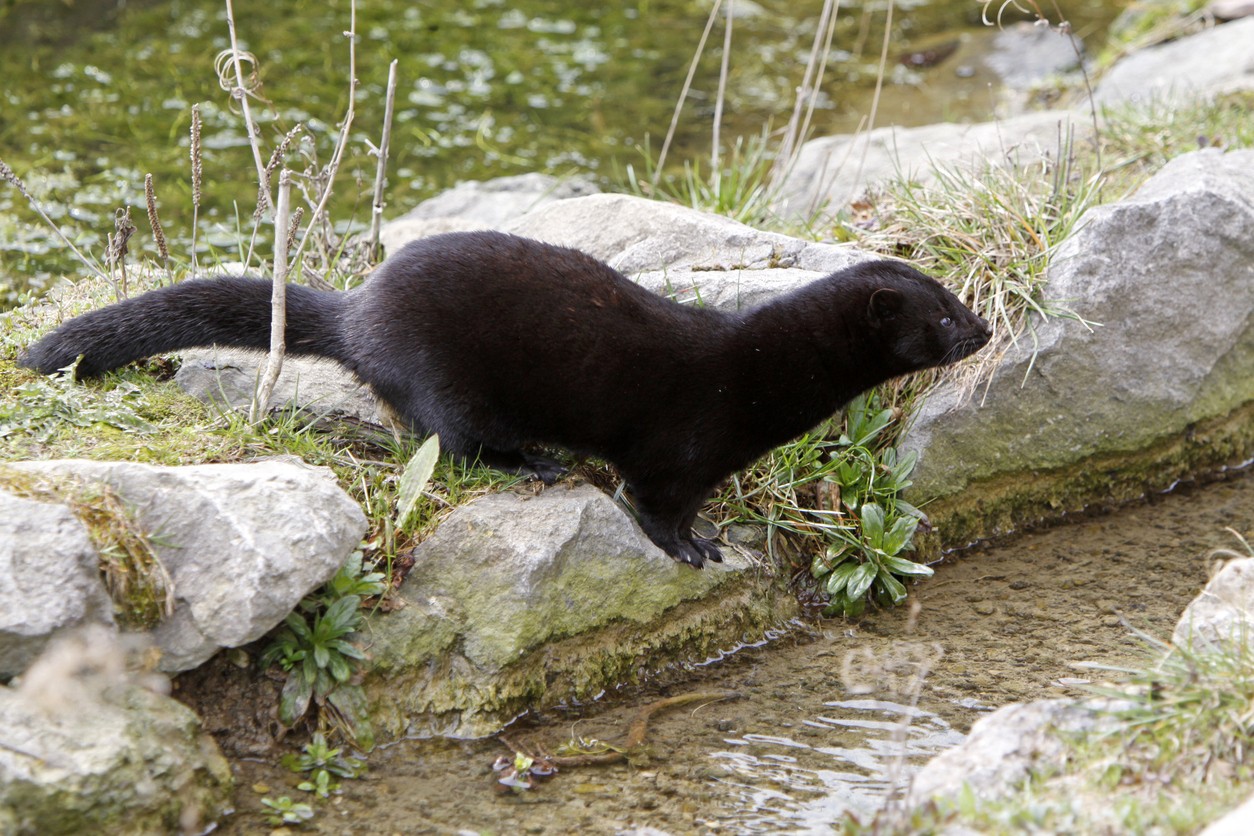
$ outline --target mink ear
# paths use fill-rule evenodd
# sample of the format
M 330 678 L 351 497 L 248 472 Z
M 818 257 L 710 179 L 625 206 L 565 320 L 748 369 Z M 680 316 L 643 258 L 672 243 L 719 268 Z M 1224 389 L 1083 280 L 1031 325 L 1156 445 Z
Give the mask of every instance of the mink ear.
M 878 324 L 883 321 L 892 319 L 900 312 L 904 300 L 901 292 L 888 288 L 880 288 L 872 294 L 868 307 L 868 315 L 872 323 Z

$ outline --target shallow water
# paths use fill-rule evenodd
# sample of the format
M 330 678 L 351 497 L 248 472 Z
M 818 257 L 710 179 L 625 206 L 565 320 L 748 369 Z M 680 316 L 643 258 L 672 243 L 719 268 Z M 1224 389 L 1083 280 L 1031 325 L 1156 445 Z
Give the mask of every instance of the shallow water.
M 623 181 L 628 164 L 639 173 L 659 149 L 711 5 L 690 0 L 587 3 L 558 0 L 359 0 L 356 121 L 331 210 L 341 232 L 366 226 L 376 163 L 368 150 L 379 141 L 389 61 L 397 59 L 399 84 L 387 195 L 389 218 L 459 181 L 538 171 Z M 214 74 L 214 56 L 229 45 L 222 0 L 76 0 L 70 3 L 24 1 L 0 5 L 0 157 L 18 173 L 72 239 L 99 258 L 118 206 L 129 205 L 138 231 L 130 245 L 132 259 L 156 257 L 144 210 L 144 174 L 153 173 L 160 213 L 176 262 L 189 261 L 190 221 L 189 129 L 192 103 L 202 103 L 204 192 L 199 246 L 212 245 L 231 259 L 250 228 L 257 193 L 256 172 L 242 120 Z M 348 99 L 347 0 L 235 4 L 240 48 L 254 52 L 261 85 L 253 104 L 266 158 L 286 132 L 299 123 L 311 129 L 286 164 L 301 172 L 311 151 L 325 165 Z M 743 2 L 736 20 L 721 138 L 726 143 L 786 124 L 813 39 L 821 3 L 756 0 L 757 14 Z M 918 39 L 986 34 L 978 4 L 968 0 L 914 0 L 896 3 L 887 82 L 877 124 L 917 125 L 941 119 L 988 118 L 990 77 L 960 78 L 952 64 L 922 70 L 897 63 Z M 870 109 L 886 9 L 878 0 L 847 0 L 841 5 L 831 61 L 812 125 L 817 135 L 856 130 Z M 19 287 L 38 287 L 80 268 L 18 193 L 0 181 L 0 309 L 17 302 Z M 708 158 L 722 47 L 721 29 L 715 28 L 698 69 L 670 161 L 698 160 L 703 170 Z M 1074 0 L 1067 9 L 1078 32 L 1097 38 L 1121 5 L 1117 0 Z
M 1081 683 L 1094 673 L 1074 666 L 1082 660 L 1117 665 L 1145 661 L 1148 651 L 1131 627 L 1166 640 L 1180 613 L 1208 578 L 1211 549 L 1238 545 L 1226 528 L 1254 534 L 1254 479 L 1248 471 L 1203 487 L 1184 486 L 1142 504 L 958 554 L 911 592 L 910 605 L 852 622 L 818 621 L 810 633 L 739 653 L 719 663 L 672 674 L 659 683 L 590 705 L 528 718 L 516 735 L 552 749 L 571 737 L 620 740 L 638 707 L 666 695 L 726 688 L 743 697 L 657 714 L 648 728 L 648 763 L 570 768 L 527 792 L 501 791 L 489 766 L 507 750 L 497 741 L 406 741 L 370 754 L 365 779 L 344 782 L 342 794 L 318 805 L 312 832 L 368 834 L 485 832 L 612 833 L 627 826 L 650 826 L 672 833 L 830 833 L 846 810 L 868 817 L 928 756 L 955 744 L 978 716 L 1007 702 L 1083 694 Z M 256 814 L 261 795 L 300 795 L 293 774 L 258 763 L 238 761 L 237 813 L 225 825 L 223 833 L 268 832 Z

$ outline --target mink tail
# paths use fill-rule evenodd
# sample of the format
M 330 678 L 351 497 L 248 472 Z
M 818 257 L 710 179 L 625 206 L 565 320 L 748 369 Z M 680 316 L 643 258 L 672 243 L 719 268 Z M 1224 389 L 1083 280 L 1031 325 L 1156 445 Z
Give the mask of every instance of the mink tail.
M 156 290 L 72 319 L 42 338 L 17 359 L 20 365 L 48 375 L 71 365 L 81 356 L 76 377 L 93 377 L 154 354 L 213 345 L 266 350 L 270 349 L 271 282 L 249 277 L 225 277 L 216 279 L 195 279 Z M 290 354 L 320 356 L 342 361 L 347 359 L 338 324 L 345 294 L 287 285 L 285 347 Z

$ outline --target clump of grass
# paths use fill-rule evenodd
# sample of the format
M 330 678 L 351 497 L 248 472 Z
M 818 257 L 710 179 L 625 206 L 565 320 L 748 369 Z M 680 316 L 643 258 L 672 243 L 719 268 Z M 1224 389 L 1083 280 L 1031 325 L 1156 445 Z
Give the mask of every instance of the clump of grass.
M 1254 121 L 1248 117 L 1254 106 L 1254 91 L 1238 91 L 1198 101 L 1178 102 L 1159 101 L 1107 108 L 1101 138 L 1106 164 L 1106 192 L 1117 196 L 1131 191 L 1172 158 L 1205 147 L 1226 149 L 1254 147 Z
M 619 184 L 626 192 L 639 196 L 658 199 L 725 216 L 750 225 L 762 225 L 770 223 L 773 217 L 771 207 L 779 191 L 771 175 L 776 158 L 768 136 L 764 133 L 750 138 L 738 137 L 716 168 L 702 166 L 699 160 L 685 160 L 680 173 L 672 170 L 659 171 L 647 143 L 641 150 L 644 162 L 642 170 L 638 172 L 633 164 L 628 164 L 615 176 Z
M 766 548 L 776 565 L 793 565 L 808 573 L 809 585 L 826 601 L 825 614 L 855 616 L 863 612 L 868 601 L 897 604 L 907 596 L 901 579 L 931 575 L 933 570 L 906 558 L 923 515 L 899 496 L 908 485 L 915 461 L 914 455 L 900 453 L 894 445 L 901 412 L 882 403 L 889 391 L 885 386 L 854 399 L 841 417 L 770 453 L 744 473 L 733 476 L 731 486 L 719 496 L 714 510 L 724 523 L 749 522 L 766 526 Z

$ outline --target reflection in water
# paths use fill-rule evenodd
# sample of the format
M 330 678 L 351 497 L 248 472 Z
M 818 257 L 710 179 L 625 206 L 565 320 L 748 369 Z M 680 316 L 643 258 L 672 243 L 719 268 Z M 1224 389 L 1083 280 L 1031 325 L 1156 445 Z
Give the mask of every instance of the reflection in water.
M 938 715 L 922 709 L 882 699 L 852 699 L 824 703 L 827 713 L 801 722 L 805 728 L 818 731 L 815 743 L 804 743 L 785 736 L 751 733 L 724 741 L 734 749 L 714 752 L 709 755 L 728 773 L 722 782 L 738 789 L 737 811 L 726 817 L 726 823 L 743 832 L 834 833 L 834 825 L 847 810 L 867 819 L 888 799 L 905 788 L 911 776 L 932 756 L 961 742 L 964 736 Z

